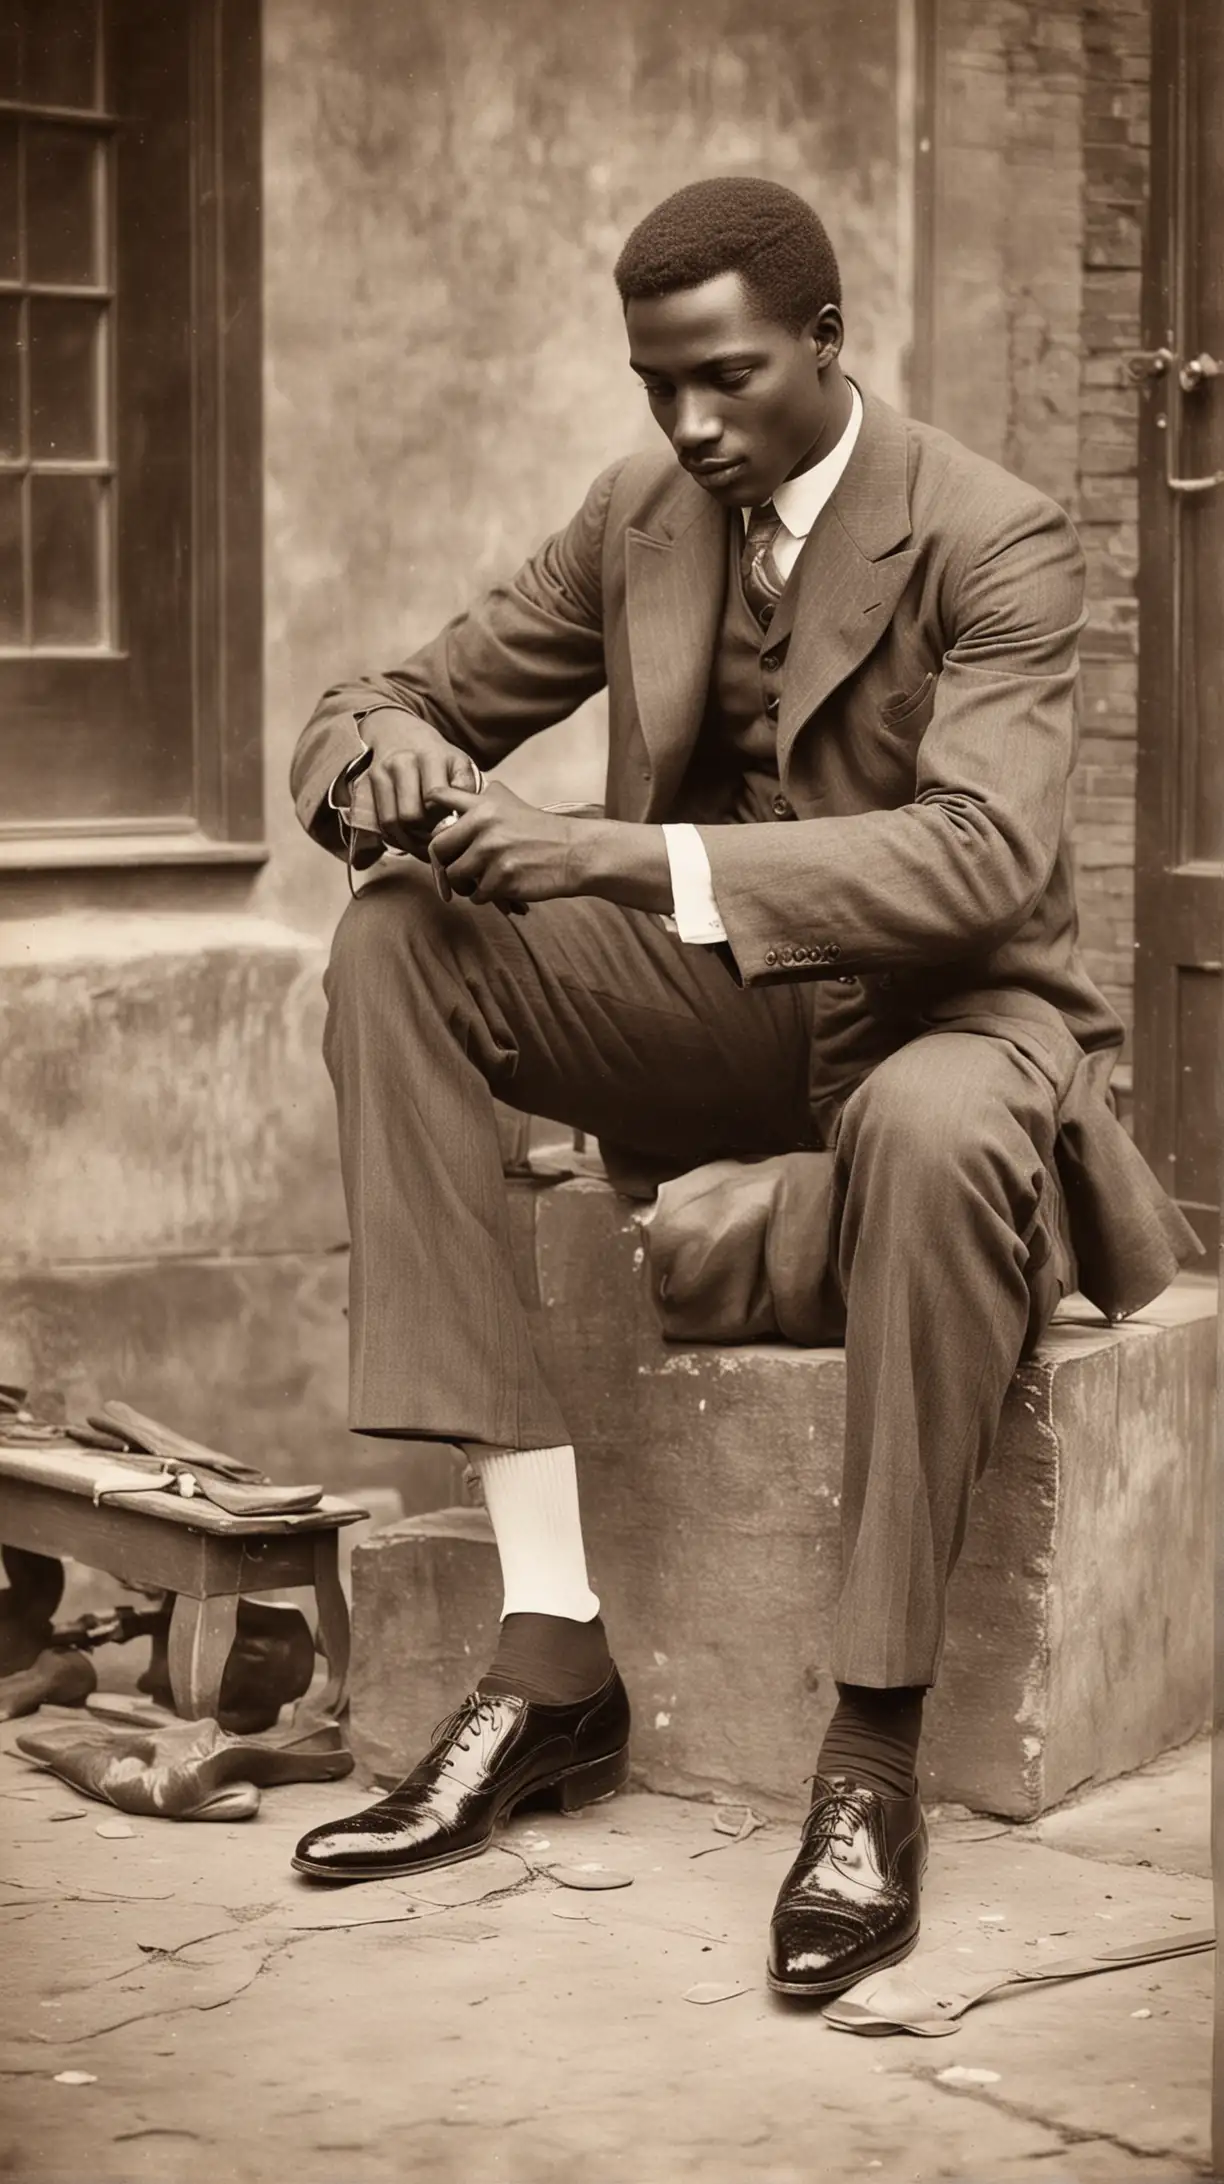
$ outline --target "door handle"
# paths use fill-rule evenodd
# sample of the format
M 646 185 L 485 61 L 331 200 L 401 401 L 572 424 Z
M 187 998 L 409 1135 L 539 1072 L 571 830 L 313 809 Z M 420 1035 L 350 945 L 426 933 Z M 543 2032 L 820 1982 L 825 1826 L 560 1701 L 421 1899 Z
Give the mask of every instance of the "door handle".
M 1199 388 L 1205 379 L 1215 378 L 1224 372 L 1224 362 L 1203 351 L 1198 356 L 1185 362 L 1177 375 L 1182 392 L 1190 393 Z
M 1177 354 L 1165 346 L 1154 351 L 1133 353 L 1124 360 L 1124 368 L 1129 378 L 1137 384 L 1163 376 L 1178 362 Z M 1206 493 L 1224 484 L 1224 470 L 1196 477 L 1179 477 L 1172 473 L 1167 418 L 1162 415 L 1155 422 L 1166 430 L 1166 483 L 1170 492 L 1190 496 Z M 1224 375 L 1224 362 L 1203 350 L 1197 357 L 1187 360 L 1178 371 L 1178 384 L 1185 395 L 1197 391 L 1205 381 Z
M 1204 352 L 1183 366 L 1178 375 L 1180 385 L 1184 392 L 1191 393 L 1200 387 L 1204 380 L 1219 376 L 1224 369 L 1221 361 Z M 1168 459 L 1170 452 L 1167 447 L 1166 464 L 1166 482 L 1171 491 L 1185 495 L 1202 494 L 1224 484 L 1224 470 L 1197 477 L 1177 477 L 1172 474 Z
M 1123 368 L 1128 378 L 1136 385 L 1164 376 L 1178 360 L 1178 354 L 1165 345 L 1154 350 L 1133 352 L 1122 359 Z M 1204 352 L 1182 364 L 1178 374 L 1179 385 L 1184 393 L 1194 392 L 1205 379 L 1214 378 L 1224 373 L 1224 361 Z
M 1163 346 L 1152 351 L 1141 351 L 1130 354 L 1122 360 L 1126 375 L 1136 384 L 1141 384 L 1147 380 L 1162 377 L 1177 360 L 1175 352 Z
M 1169 489 L 1177 493 L 1191 495 L 1205 492 L 1224 484 L 1224 469 L 1201 477 L 1181 478 L 1167 474 L 1166 481 Z

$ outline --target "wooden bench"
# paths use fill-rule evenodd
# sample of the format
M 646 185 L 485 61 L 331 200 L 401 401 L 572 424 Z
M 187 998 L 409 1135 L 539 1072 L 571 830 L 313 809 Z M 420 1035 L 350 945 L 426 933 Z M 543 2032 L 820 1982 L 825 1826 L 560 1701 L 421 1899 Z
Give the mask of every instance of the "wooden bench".
M 363 1508 L 327 1495 L 315 1510 L 296 1515 L 235 1518 L 198 1496 L 188 1499 L 140 1484 L 145 1475 L 121 1458 L 66 1444 L 0 1448 L 0 1543 L 63 1560 L 67 1556 L 140 1586 L 174 1593 L 167 1662 L 177 1712 L 185 1718 L 216 1718 L 223 1675 L 235 1634 L 240 1596 L 313 1586 L 317 1604 L 319 1640 L 329 1676 L 318 1705 L 334 1716 L 345 1704 L 350 1648 L 349 1611 L 339 1575 L 338 1530 L 368 1515 Z M 116 1486 L 125 1470 L 133 1488 L 119 1499 L 94 1503 L 97 1482 Z

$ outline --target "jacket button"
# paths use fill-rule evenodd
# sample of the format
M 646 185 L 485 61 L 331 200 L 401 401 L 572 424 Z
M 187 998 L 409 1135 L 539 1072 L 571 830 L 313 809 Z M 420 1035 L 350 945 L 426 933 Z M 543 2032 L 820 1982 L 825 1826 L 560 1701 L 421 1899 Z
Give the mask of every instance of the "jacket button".
M 777 965 L 778 961 L 778 955 L 776 950 L 771 948 L 765 952 L 764 961 L 768 967 L 773 967 Z
M 843 986 L 853 986 L 858 982 L 853 974 L 837 974 L 835 982 Z
M 780 793 L 772 801 L 772 809 L 775 816 L 780 819 L 794 817 L 793 808 L 788 799 Z

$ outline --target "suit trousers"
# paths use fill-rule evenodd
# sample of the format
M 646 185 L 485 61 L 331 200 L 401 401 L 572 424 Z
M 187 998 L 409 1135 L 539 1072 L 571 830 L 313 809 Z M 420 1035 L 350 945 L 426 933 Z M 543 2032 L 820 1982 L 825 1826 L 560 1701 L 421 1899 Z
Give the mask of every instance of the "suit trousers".
M 1009 1379 L 1056 1304 L 1066 1274 L 1055 1173 L 1056 1089 L 1034 1062 L 1003 1038 L 933 1029 L 896 1046 L 874 1030 L 855 987 L 800 979 L 740 989 L 713 951 L 680 943 L 655 917 L 587 898 L 534 904 L 525 918 L 436 896 L 427 869 L 406 860 L 370 882 L 340 920 L 327 977 L 326 1057 L 337 1095 L 341 1158 L 351 1231 L 351 1421 L 355 1431 L 524 1448 L 565 1443 L 571 1436 L 542 1370 L 516 1286 L 494 1099 L 633 1148 L 675 1174 L 713 1159 L 831 1146 L 835 1170 L 827 1233 L 811 1241 L 836 1275 L 848 1367 L 841 1580 L 831 1667 L 838 1681 L 883 1687 L 932 1683 L 943 1647 L 945 1587 L 963 1538 L 972 1488 L 991 1452 Z

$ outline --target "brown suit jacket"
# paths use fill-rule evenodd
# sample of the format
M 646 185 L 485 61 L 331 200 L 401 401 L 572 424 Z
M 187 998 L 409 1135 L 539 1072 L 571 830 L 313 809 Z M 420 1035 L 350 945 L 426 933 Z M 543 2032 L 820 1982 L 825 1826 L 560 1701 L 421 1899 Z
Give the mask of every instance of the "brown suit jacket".
M 781 785 L 801 824 L 702 826 L 735 975 L 744 981 L 857 975 L 869 1007 L 893 1021 L 898 1040 L 953 1026 L 1016 1039 L 1046 1067 L 1065 1115 L 1060 1161 L 1084 1287 L 1110 1313 L 1134 1310 L 1163 1286 L 1195 1241 L 1116 1122 L 1105 1089 L 1122 1030 L 1080 960 L 1065 805 L 1075 743 L 1076 640 L 1082 624 L 1082 557 L 1070 519 L 1049 499 L 953 440 L 867 396 L 859 439 L 836 492 L 816 523 L 770 632 L 770 648 L 786 646 L 777 744 Z M 682 786 L 702 718 L 726 581 L 728 515 L 665 454 L 632 456 L 603 472 L 573 520 L 520 568 L 399 668 L 327 691 L 298 744 L 292 779 L 302 824 L 333 848 L 327 787 L 361 747 L 356 718 L 374 702 L 406 703 L 486 768 L 606 685 L 609 705 L 608 815 L 632 821 L 683 817 Z

